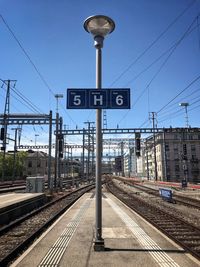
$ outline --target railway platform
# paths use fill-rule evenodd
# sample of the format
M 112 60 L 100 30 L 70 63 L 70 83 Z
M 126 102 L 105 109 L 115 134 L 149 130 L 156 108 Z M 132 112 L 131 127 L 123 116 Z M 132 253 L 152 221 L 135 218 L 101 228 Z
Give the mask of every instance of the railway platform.
M 43 193 L 5 193 L 7 194 L 0 195 L 0 209 L 8 207 L 12 205 L 17 205 L 15 204 L 21 203 L 25 201 L 32 200 L 36 198 L 46 197 L 45 196 Z
M 25 214 L 30 211 L 34 208 L 38 207 L 46 202 L 46 197 L 44 193 L 8 193 L 0 195 L 0 226 L 3 225 L 10 223 L 10 221 L 14 220 Z
M 120 267 L 124 266 L 147 267 L 196 267 L 200 266 L 200 262 L 189 254 L 134 212 L 118 200 L 111 194 L 103 190 L 102 199 L 102 216 L 103 220 L 102 235 L 105 245 L 105 251 L 94 251 L 93 243 L 95 232 L 95 197 L 94 193 L 88 193 L 83 196 L 66 212 L 44 233 L 32 244 L 30 248 L 21 255 L 16 261 L 12 263 L 11 267 L 18 267 L 53 266 L 68 267 L 75 266 L 79 267 L 86 266 L 92 267 L 99 266 Z

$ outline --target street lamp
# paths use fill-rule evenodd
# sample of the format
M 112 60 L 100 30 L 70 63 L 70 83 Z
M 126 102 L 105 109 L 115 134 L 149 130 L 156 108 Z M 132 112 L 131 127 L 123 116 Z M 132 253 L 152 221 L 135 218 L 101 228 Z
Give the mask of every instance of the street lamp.
M 56 99 L 56 110 L 58 114 L 58 100 L 59 98 L 63 98 L 63 94 L 56 94 L 54 95 Z
M 178 105 L 185 108 L 185 114 L 186 126 L 188 129 L 189 125 L 188 112 L 187 107 L 188 109 L 189 103 L 187 102 L 183 102 L 185 103 L 181 103 Z
M 94 250 L 99 251 L 104 250 L 104 241 L 102 237 L 102 200 L 101 177 L 102 143 L 102 110 L 97 108 L 96 113 L 96 229 L 94 245 Z M 84 29 L 88 32 L 92 34 L 94 38 L 94 45 L 96 49 L 96 89 L 100 90 L 102 86 L 102 71 L 101 48 L 103 47 L 103 43 L 104 37 L 114 31 L 115 27 L 114 21 L 110 18 L 106 16 L 100 15 L 94 15 L 96 16 L 91 16 L 87 18 L 84 22 Z

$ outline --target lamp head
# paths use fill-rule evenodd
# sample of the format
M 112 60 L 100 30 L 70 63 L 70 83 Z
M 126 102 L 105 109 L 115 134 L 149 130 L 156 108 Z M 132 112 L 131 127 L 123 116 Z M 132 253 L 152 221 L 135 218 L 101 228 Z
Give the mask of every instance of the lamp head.
M 103 37 L 103 38 L 107 35 L 114 31 L 115 27 L 115 25 L 114 21 L 110 18 L 106 16 L 102 15 L 95 15 L 87 18 L 84 22 L 84 28 L 87 32 L 91 33 L 94 37 L 99 36 Z

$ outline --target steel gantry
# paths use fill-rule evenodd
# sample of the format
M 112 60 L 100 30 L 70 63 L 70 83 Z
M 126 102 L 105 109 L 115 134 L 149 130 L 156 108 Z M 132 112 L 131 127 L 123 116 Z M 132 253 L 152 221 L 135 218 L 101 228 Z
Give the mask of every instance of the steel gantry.
M 51 159 L 52 139 L 52 125 L 54 124 L 58 124 L 57 120 L 52 118 L 52 112 L 51 110 L 49 114 L 0 114 L 0 125 L 2 125 L 2 127 L 7 128 L 8 125 L 49 125 L 49 143 L 48 150 L 49 148 L 48 155 L 48 187 L 51 191 L 53 188 L 53 182 L 51 178 Z M 2 150 L 6 151 L 6 142 L 3 143 L 3 148 Z M 3 170 L 2 173 L 2 177 L 4 173 L 4 171 Z M 5 136 L 6 140 L 7 136 Z M 4 178 L 3 176 L 2 179 Z
M 170 128 L 130 128 L 120 128 L 102 129 L 102 134 L 128 134 L 141 133 L 146 134 L 151 133 L 149 134 L 156 133 L 169 133 L 192 132 L 200 132 L 200 128 L 174 128 L 170 127 Z M 62 130 L 60 131 L 58 130 L 57 134 L 70 135 L 83 135 L 83 133 L 88 134 L 88 130 L 86 129 L 70 129 L 68 130 Z M 93 130 L 95 134 L 95 127 L 94 129 L 90 129 L 90 134 L 91 134 Z M 56 135 L 56 130 L 55 133 Z
M 179 133 L 183 134 L 192 133 L 196 133 L 200 135 L 200 128 L 194 127 L 196 128 L 185 128 L 181 127 L 171 128 L 173 127 L 165 128 L 158 128 L 152 127 L 154 128 L 125 128 L 107 129 L 102 129 L 102 135 L 107 134 L 112 134 L 110 135 L 117 134 L 154 134 L 152 135 L 159 134 L 163 134 L 165 137 L 165 134 L 170 133 L 175 133 L 173 134 Z M 116 148 L 120 149 L 119 148 L 120 144 L 121 146 L 121 155 L 123 155 L 123 149 L 128 146 L 127 145 L 128 139 L 130 143 L 129 144 L 134 147 L 135 143 L 135 138 L 131 138 L 129 139 L 125 138 L 121 138 L 117 139 L 117 138 L 113 139 L 113 138 L 108 139 L 106 138 L 102 138 L 102 144 L 104 149 L 108 149 L 108 150 Z M 95 134 L 95 128 L 89 131 L 86 129 L 73 129 L 75 130 L 70 129 L 61 131 L 58 131 L 58 134 L 69 135 L 82 135 Z M 156 160 L 155 156 L 154 158 L 154 162 Z

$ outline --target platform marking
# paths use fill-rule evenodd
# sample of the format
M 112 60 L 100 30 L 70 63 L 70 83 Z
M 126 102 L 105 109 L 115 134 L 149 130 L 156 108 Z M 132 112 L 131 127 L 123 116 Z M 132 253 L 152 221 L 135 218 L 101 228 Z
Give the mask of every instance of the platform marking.
M 180 267 L 180 266 L 158 246 L 156 242 L 152 240 L 144 230 L 130 217 L 116 204 L 110 199 L 106 199 L 106 200 L 126 225 L 131 231 L 133 233 L 137 240 L 141 245 L 144 249 L 151 250 L 148 252 L 161 267 Z M 156 251 L 151 251 L 154 250 Z
M 54 266 L 54 267 L 58 266 L 61 259 L 68 245 L 84 214 L 89 207 L 92 201 L 92 199 L 86 199 L 86 201 L 82 204 L 80 208 L 76 213 L 73 218 L 68 224 L 60 236 L 49 250 L 44 258 L 40 263 L 38 266 L 40 267 L 49 266 Z

